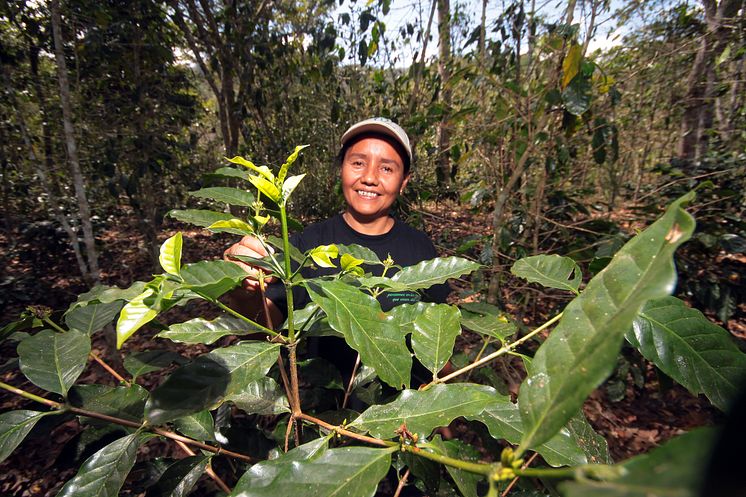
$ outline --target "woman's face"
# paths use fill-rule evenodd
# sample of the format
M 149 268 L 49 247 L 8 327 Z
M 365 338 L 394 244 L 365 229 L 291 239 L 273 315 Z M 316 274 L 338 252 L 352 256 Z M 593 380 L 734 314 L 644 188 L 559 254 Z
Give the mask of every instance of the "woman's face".
M 342 189 L 347 205 L 348 211 L 361 221 L 373 221 L 383 216 L 387 216 L 392 205 L 409 180 L 409 174 L 405 176 L 403 161 L 396 149 L 384 139 L 373 137 L 367 137 L 359 140 L 348 149 L 344 157 L 341 170 L 341 177 Z

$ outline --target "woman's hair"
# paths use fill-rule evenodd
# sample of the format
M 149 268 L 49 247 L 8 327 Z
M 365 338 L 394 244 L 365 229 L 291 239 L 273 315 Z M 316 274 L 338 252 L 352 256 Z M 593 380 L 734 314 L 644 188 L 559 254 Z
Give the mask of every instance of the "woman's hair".
M 344 161 L 345 156 L 348 150 L 355 144 L 361 140 L 367 138 L 375 138 L 383 140 L 392 146 L 396 150 L 402 161 L 404 174 L 405 178 L 409 174 L 411 165 L 410 162 L 409 157 L 404 148 L 398 141 L 388 135 L 372 132 L 367 132 L 355 136 L 343 145 L 335 158 L 336 167 L 341 167 Z

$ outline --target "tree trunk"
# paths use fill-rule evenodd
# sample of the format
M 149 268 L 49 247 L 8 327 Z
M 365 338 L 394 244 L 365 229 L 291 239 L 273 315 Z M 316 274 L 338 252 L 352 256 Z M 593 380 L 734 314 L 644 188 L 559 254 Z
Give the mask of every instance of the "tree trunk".
M 80 166 L 72 120 L 72 112 L 70 92 L 67 69 L 64 56 L 59 0 L 52 0 L 51 5 L 51 16 L 55 53 L 55 60 L 57 69 L 63 118 L 63 125 L 68 161 L 76 195 L 86 250 L 88 273 L 83 275 L 90 283 L 97 283 L 100 278 L 97 254 L 91 220 L 90 210 L 87 198 L 84 181 Z
M 450 154 L 451 140 L 451 133 L 449 120 L 452 96 L 451 90 L 448 84 L 450 77 L 451 47 L 450 22 L 450 0 L 437 0 L 439 41 L 439 53 L 438 70 L 441 84 L 440 101 L 443 109 L 443 113 L 437 129 L 438 154 L 436 174 L 439 191 L 447 196 L 451 196 L 452 180 L 455 175 L 451 168 Z

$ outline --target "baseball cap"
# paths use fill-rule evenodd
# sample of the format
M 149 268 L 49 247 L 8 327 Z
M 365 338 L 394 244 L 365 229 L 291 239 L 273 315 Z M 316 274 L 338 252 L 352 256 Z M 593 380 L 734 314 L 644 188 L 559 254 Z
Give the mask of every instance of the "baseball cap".
M 413 163 L 413 155 L 409 139 L 404 129 L 394 122 L 389 119 L 381 117 L 376 117 L 364 120 L 352 125 L 341 137 L 341 145 L 344 147 L 350 140 L 359 135 L 365 133 L 379 133 L 390 137 L 400 144 L 408 155 L 409 163 Z

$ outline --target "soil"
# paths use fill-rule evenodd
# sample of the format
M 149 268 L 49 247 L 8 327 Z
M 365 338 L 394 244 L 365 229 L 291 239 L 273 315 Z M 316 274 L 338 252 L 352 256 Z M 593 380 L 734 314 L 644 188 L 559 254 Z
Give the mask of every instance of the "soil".
M 617 380 L 623 383 L 622 393 L 612 401 L 605 385 L 596 390 L 585 403 L 584 412 L 595 429 L 607 440 L 612 457 L 618 461 L 647 451 L 674 436 L 695 427 L 720 423 L 724 416 L 703 397 L 694 396 L 681 387 L 658 377 L 653 366 L 636 357 L 643 366 L 641 373 L 644 382 L 635 382 L 632 374 Z M 28 304 L 41 304 L 62 311 L 88 288 L 79 276 L 73 253 L 58 230 L 47 229 L 34 232 L 0 232 L 0 252 L 4 271 L 0 285 L 0 305 L 3 309 L 2 326 L 15 319 Z M 0 467 L 0 497 L 53 496 L 76 471 L 68 452 L 82 429 L 75 419 L 68 419 L 50 430 L 36 429 Z M 98 240 L 101 255 L 102 279 L 104 283 L 124 287 L 136 280 L 148 279 L 155 269 L 134 223 L 122 223 L 101 231 Z M 442 255 L 452 255 L 465 236 L 488 232 L 488 218 L 442 204 L 429 206 L 419 216 Z M 529 326 L 542 323 L 568 301 L 564 296 L 527 287 L 517 280 L 506 286 L 517 290 L 503 292 L 505 307 Z M 202 230 L 184 231 L 184 262 L 219 256 L 235 237 L 228 235 L 212 235 Z M 24 378 L 16 368 L 2 368 L 4 363 L 15 356 L 15 345 L 8 341 L 0 344 L 0 380 L 36 394 L 44 394 Z M 138 461 L 164 456 L 180 458 L 185 454 L 175 445 L 154 441 L 140 448 Z M 163 322 L 178 322 L 200 315 L 209 317 L 218 313 L 204 305 L 189 305 L 169 311 Z M 116 385 L 117 381 L 98 365 L 91 363 L 78 383 Z M 507 375 L 507 387 L 514 395 L 522 373 L 520 363 L 493 364 L 498 375 Z M 0 412 L 21 408 L 38 409 L 38 405 L 3 391 L 0 395 Z M 458 280 L 450 283 L 455 290 L 451 300 L 475 300 L 481 297 L 471 282 Z M 98 333 L 92 350 L 112 364 L 120 363 L 121 358 Z M 125 344 L 125 352 L 152 348 L 152 331 L 137 334 Z M 190 357 L 206 352 L 205 346 L 181 346 L 165 340 L 158 345 Z M 744 310 L 741 306 L 735 318 L 726 324 L 734 335 L 744 338 Z M 155 387 L 173 368 L 138 378 L 138 383 L 147 388 Z M 211 481 L 203 478 L 195 495 L 211 495 L 216 488 Z M 125 485 L 122 495 L 139 495 L 132 477 Z M 466 333 L 457 346 L 467 351 L 476 344 Z M 162 240 L 174 233 L 178 227 L 172 224 L 161 231 Z M 469 440 L 463 426 L 456 423 L 454 433 Z

